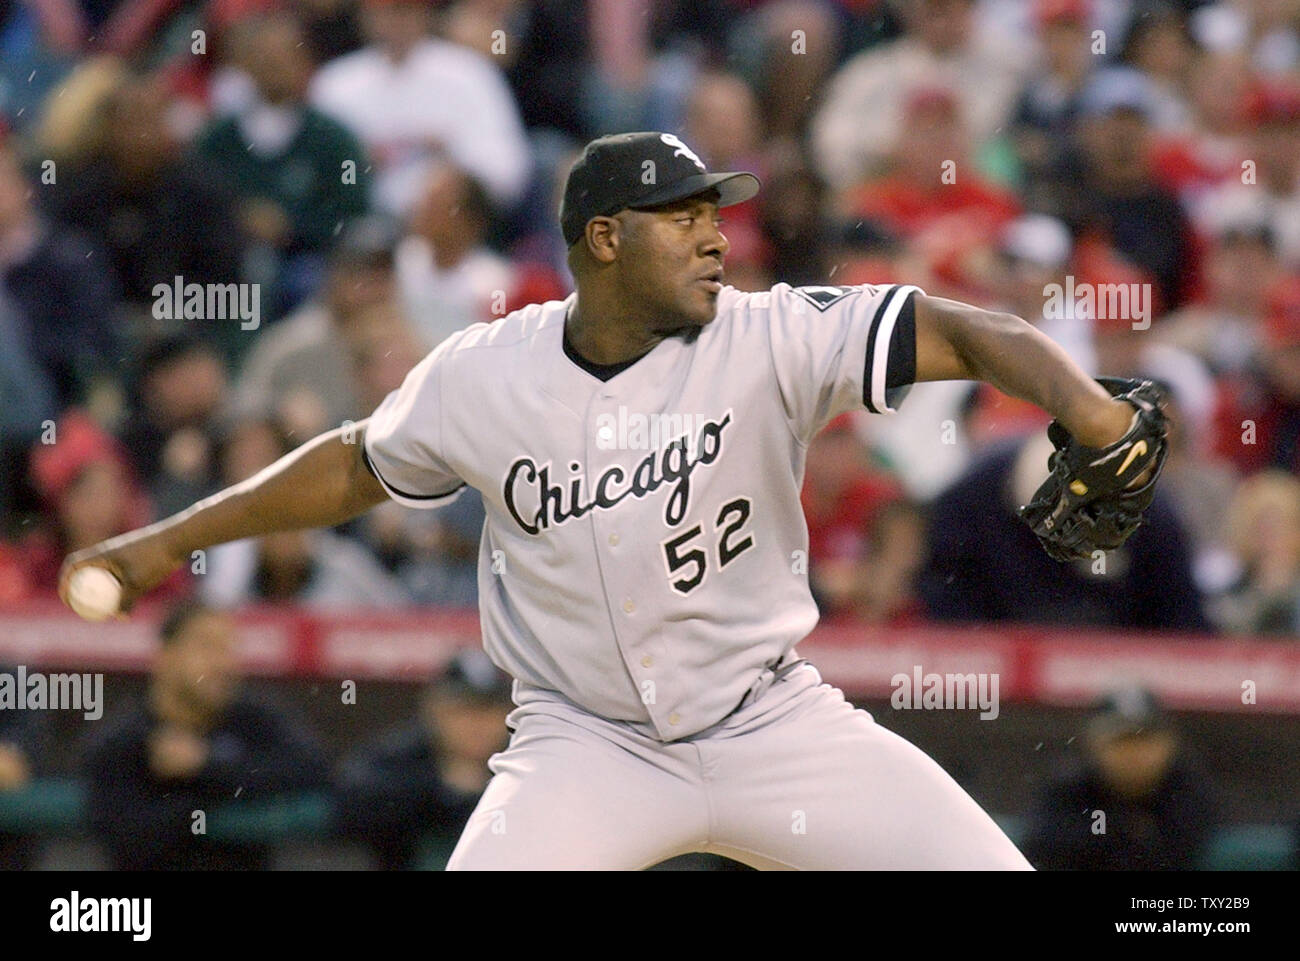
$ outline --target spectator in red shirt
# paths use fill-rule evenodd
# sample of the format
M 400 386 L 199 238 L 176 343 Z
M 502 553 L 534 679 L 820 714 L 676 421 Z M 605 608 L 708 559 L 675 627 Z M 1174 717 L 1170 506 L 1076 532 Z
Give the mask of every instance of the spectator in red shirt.
M 58 573 L 65 555 L 147 523 L 151 518 L 150 503 L 132 474 L 121 447 L 85 414 L 73 409 L 55 423 L 46 443 L 37 442 L 30 457 L 31 482 L 47 508 L 48 525 L 11 546 L 0 545 L 0 580 L 6 600 L 56 596 Z M 185 590 L 184 568 L 161 588 L 165 597 Z
M 1223 382 L 1218 416 L 1216 452 L 1232 462 L 1245 474 L 1272 467 L 1300 473 L 1300 278 L 1290 277 L 1280 285 L 1270 298 L 1270 308 L 1264 330 L 1264 348 L 1259 357 L 1259 370 L 1255 375 L 1228 379 Z
M 809 449 L 802 500 L 809 531 L 809 569 L 812 588 L 824 612 L 829 614 L 842 613 L 851 606 L 860 581 L 861 567 L 869 553 L 871 530 L 877 514 L 885 505 L 901 498 L 901 488 L 889 474 L 872 466 L 866 446 L 856 434 L 853 417 L 848 413 L 833 420 L 813 441 Z
M 901 499 L 886 502 L 877 513 L 871 529 L 870 544 L 866 561 L 862 566 L 851 612 L 855 619 L 872 623 L 885 623 L 897 626 L 916 623 L 924 620 L 924 606 L 918 590 L 918 578 L 926 556 L 926 517 L 920 508 L 911 501 Z
M 1267 219 L 1276 239 L 1280 258 L 1291 270 L 1300 267 L 1300 82 L 1275 79 L 1256 84 L 1247 98 L 1246 113 L 1251 123 L 1246 156 L 1251 162 L 1205 199 L 1197 212 L 1202 222 L 1244 210 L 1261 212 Z
M 1160 136 L 1153 145 L 1152 163 L 1158 177 L 1165 186 L 1175 191 L 1188 209 L 1195 210 L 1212 190 L 1232 179 L 1240 179 L 1243 161 L 1250 156 L 1247 144 L 1249 128 L 1248 100 L 1250 75 L 1248 61 L 1241 53 L 1213 51 L 1202 53 L 1189 77 L 1193 123 L 1192 129 Z
M 848 214 L 877 221 L 916 247 L 942 280 L 960 290 L 976 285 L 982 272 L 975 268 L 980 257 L 990 258 L 1000 230 L 1021 213 L 1015 197 L 978 174 L 970 155 L 967 137 L 954 91 L 936 86 L 922 86 L 912 90 L 905 102 L 905 121 L 890 173 L 861 186 L 850 198 Z

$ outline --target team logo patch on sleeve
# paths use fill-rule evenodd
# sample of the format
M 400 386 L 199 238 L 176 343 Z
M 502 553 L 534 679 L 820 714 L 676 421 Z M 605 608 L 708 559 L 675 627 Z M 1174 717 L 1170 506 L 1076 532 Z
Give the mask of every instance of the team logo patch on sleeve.
M 824 311 L 837 302 L 859 291 L 860 288 L 849 286 L 803 286 L 792 288 L 792 292 L 802 297 L 820 311 Z

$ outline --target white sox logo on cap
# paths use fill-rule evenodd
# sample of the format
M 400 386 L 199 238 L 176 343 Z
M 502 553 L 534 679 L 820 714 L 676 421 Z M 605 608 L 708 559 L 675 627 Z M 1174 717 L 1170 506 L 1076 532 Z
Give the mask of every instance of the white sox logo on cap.
M 659 138 L 667 145 L 676 148 L 672 156 L 684 156 L 690 160 L 703 172 L 706 170 L 705 165 L 699 157 L 682 141 L 674 135 L 667 133 L 662 133 Z
M 625 208 L 639 209 L 656 207 L 711 190 L 717 190 L 716 206 L 723 207 L 745 201 L 757 192 L 760 183 L 753 174 L 746 172 L 709 173 L 703 160 L 675 134 L 654 131 L 607 135 L 591 141 L 570 170 L 565 186 L 560 215 L 562 232 L 567 244 L 573 245 L 583 233 L 586 225 L 593 217 L 611 215 Z

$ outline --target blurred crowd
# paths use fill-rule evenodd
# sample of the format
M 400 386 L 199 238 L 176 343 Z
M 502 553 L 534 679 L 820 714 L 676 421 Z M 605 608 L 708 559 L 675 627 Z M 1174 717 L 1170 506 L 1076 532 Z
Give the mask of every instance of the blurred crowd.
M 560 185 L 583 143 L 601 133 L 652 128 L 678 133 L 714 170 L 752 169 L 765 184 L 757 198 L 726 211 L 727 281 L 738 287 L 909 282 L 933 294 L 1012 312 L 1043 328 L 1091 373 L 1156 378 L 1171 392 L 1176 440 L 1149 521 L 1125 549 L 1067 566 L 1052 562 L 1014 512 L 1046 472 L 1042 412 L 980 385 L 917 384 L 895 417 L 840 417 L 809 449 L 804 501 L 810 529 L 810 577 L 826 618 L 863 622 L 1010 621 L 1296 636 L 1300 628 L 1300 0 L 8 0 L 0 3 L 0 604 L 52 595 L 61 557 L 247 478 L 319 432 L 365 417 L 419 359 L 454 330 L 572 290 L 556 221 Z M 414 512 L 389 503 L 339 530 L 286 534 L 214 549 L 164 587 L 164 597 L 196 596 L 218 608 L 269 602 L 323 607 L 474 606 L 481 504 L 468 495 L 442 511 Z M 1122 310 L 1085 291 L 1135 291 Z
M 336 757 L 324 739 L 292 711 L 247 692 L 239 672 L 237 626 L 228 614 L 189 599 L 172 604 L 159 630 L 159 646 L 143 696 L 117 705 L 102 728 L 63 749 L 75 758 L 75 781 L 85 787 L 78 817 L 98 845 L 105 865 L 118 870 L 260 870 L 272 867 L 276 844 L 269 837 L 220 831 L 221 812 L 237 802 L 244 809 L 307 797 L 324 797 L 327 806 L 312 822 L 318 839 L 347 840 L 367 850 L 373 867 L 392 870 L 442 866 L 491 776 L 487 759 L 505 748 L 509 733 L 503 721 L 510 706 L 510 681 L 478 650 L 463 651 L 423 689 L 411 720 L 377 734 L 343 757 Z M 49 734 L 45 717 L 37 712 L 0 711 L 0 794 L 42 790 L 41 777 L 48 777 Z M 40 863 L 44 848 L 35 831 L 0 832 L 0 870 L 29 869 Z

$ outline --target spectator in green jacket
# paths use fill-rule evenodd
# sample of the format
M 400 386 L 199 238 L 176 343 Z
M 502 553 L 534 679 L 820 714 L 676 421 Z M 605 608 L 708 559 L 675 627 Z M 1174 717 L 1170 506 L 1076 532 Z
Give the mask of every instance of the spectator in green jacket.
M 271 286 L 270 315 L 277 317 L 314 292 L 323 274 L 324 260 L 345 223 L 365 213 L 369 205 L 369 164 L 363 147 L 350 130 L 307 104 L 305 94 L 314 68 L 301 24 L 288 13 L 272 13 L 242 21 L 233 28 L 228 47 L 233 63 L 249 77 L 253 88 L 248 102 L 236 114 L 215 120 L 199 137 L 196 150 L 223 175 L 239 198 L 241 223 L 259 250 L 258 281 Z

